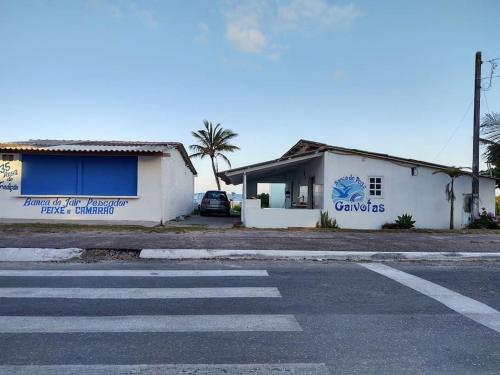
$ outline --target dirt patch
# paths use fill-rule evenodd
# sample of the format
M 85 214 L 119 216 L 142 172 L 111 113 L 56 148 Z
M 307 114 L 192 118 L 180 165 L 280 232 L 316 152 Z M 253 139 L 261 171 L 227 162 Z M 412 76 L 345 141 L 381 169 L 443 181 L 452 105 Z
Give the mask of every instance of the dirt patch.
M 89 263 L 92 262 L 113 260 L 114 261 L 126 261 L 139 260 L 140 249 L 130 250 L 123 250 L 101 249 L 89 249 L 84 251 L 81 257 L 81 261 Z

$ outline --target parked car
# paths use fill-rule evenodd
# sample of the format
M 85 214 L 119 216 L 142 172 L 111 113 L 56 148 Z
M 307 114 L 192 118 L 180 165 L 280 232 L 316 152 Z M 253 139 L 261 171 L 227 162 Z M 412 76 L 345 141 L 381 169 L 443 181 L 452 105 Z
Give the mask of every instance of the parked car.
M 225 191 L 207 191 L 203 197 L 200 207 L 200 215 L 203 216 L 209 213 L 214 213 L 225 214 L 226 216 L 230 216 L 230 202 Z

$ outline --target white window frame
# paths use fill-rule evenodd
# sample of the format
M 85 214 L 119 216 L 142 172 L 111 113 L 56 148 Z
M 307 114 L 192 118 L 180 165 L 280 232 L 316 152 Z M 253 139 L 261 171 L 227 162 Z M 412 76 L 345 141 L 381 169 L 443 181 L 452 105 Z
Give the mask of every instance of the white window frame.
M 373 176 L 368 176 L 368 196 L 371 198 L 383 198 L 384 196 L 384 180 L 383 176 L 375 176 L 371 175 Z M 380 179 L 380 182 L 378 183 L 376 181 L 372 183 L 374 184 L 380 184 L 380 186 L 381 187 L 372 189 L 371 186 L 372 184 L 371 179 L 378 179 L 376 178 Z M 380 195 L 372 194 L 371 195 L 371 190 L 375 190 L 373 192 L 380 191 Z

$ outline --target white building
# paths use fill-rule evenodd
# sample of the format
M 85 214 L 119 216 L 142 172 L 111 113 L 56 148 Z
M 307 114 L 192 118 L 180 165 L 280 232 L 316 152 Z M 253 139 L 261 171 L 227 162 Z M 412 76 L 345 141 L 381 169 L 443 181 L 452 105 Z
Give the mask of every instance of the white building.
M 337 222 L 341 228 L 366 229 L 380 229 L 384 223 L 393 222 L 399 215 L 406 214 L 412 215 L 417 227 L 442 229 L 449 228 L 450 203 L 446 200 L 445 187 L 450 180 L 445 173 L 436 173 L 448 167 L 438 164 L 352 149 L 331 146 L 315 142 L 301 140 L 278 159 L 221 172 L 220 176 L 228 184 L 243 184 L 244 197 L 242 209 L 242 220 L 245 226 L 263 228 L 314 227 L 319 220 L 321 211 L 327 211 Z M 467 174 L 455 180 L 455 205 L 454 226 L 459 228 L 469 224 L 472 175 Z M 495 180 L 488 177 L 480 177 L 480 206 L 491 212 L 495 212 Z M 258 183 L 271 183 L 270 202 L 280 202 L 269 208 L 260 208 L 260 201 L 256 199 Z M 273 192 L 281 192 L 281 196 L 273 196 Z M 281 184 L 281 188 L 273 188 L 274 184 Z
M 0 220 L 4 222 L 35 221 L 48 221 L 94 223 L 158 224 L 192 212 L 195 170 L 182 144 L 173 142 L 64 141 L 51 141 L 44 140 L 12 143 L 0 143 Z

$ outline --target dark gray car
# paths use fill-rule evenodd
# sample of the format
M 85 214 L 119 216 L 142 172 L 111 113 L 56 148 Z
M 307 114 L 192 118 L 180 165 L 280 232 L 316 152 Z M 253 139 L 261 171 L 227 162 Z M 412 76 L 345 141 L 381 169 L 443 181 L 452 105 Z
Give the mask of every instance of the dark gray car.
M 200 207 L 200 215 L 202 216 L 206 215 L 210 213 L 216 213 L 223 214 L 230 217 L 230 202 L 225 191 L 207 191 L 203 197 Z

